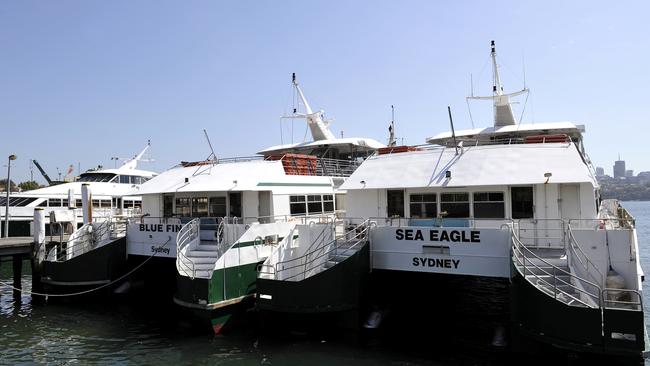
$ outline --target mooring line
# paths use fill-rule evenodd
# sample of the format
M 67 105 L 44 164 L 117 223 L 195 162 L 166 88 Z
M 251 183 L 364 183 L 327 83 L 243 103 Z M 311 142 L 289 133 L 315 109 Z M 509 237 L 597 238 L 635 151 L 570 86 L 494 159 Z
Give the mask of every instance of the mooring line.
M 62 294 L 53 294 L 41 293 L 30 291 L 24 290 L 20 288 L 15 287 L 7 282 L 0 281 L 0 286 L 7 287 L 25 294 L 41 296 L 48 297 L 70 297 L 75 296 L 82 295 L 96 291 L 109 286 L 118 282 L 127 277 L 133 273 L 144 265 L 150 260 L 154 258 L 160 252 L 156 252 L 148 258 L 143 262 L 127 273 L 123 275 L 117 279 L 108 283 L 95 288 L 79 292 L 74 293 Z M 171 240 L 171 235 L 166 242 L 158 248 L 164 248 Z

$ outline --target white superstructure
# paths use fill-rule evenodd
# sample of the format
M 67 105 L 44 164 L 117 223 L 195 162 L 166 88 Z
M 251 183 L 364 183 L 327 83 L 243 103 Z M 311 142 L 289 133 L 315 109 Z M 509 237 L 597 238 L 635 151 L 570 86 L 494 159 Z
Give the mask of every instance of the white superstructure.
M 24 192 L 11 194 L 9 200 L 9 218 L 14 224 L 18 221 L 28 222 L 32 221 L 34 214 L 34 208 L 41 207 L 46 211 L 49 221 L 49 213 L 53 211 L 67 211 L 71 208 L 81 208 L 81 184 L 88 184 L 92 194 L 92 205 L 96 216 L 115 214 L 125 214 L 139 211 L 141 204 L 141 198 L 138 190 L 141 184 L 154 177 L 157 173 L 137 169 L 138 162 L 142 160 L 150 145 L 147 145 L 141 152 L 118 168 L 91 170 L 81 174 L 74 182 L 64 183 Z M 4 196 L 0 198 L 1 216 L 4 220 L 6 200 Z M 81 210 L 77 210 L 77 215 L 81 218 Z

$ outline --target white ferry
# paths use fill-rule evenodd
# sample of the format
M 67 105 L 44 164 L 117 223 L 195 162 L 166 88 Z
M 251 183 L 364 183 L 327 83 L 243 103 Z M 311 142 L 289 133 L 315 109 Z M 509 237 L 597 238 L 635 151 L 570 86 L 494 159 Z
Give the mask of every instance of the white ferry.
M 143 201 L 143 217 L 128 224 L 127 237 L 129 255 L 145 258 L 152 256 L 171 258 L 175 261 L 177 274 L 175 302 L 209 319 L 215 332 L 220 333 L 234 311 L 234 306 L 254 297 L 257 268 L 276 246 L 292 242 L 297 236 L 328 241 L 332 237 L 331 224 L 345 205 L 345 192 L 338 187 L 372 153 L 385 145 L 369 138 L 336 138 L 323 119 L 323 110 L 313 112 L 294 76 L 293 85 L 305 109 L 305 114 L 295 112 L 290 118 L 305 118 L 315 141 L 271 147 L 260 152 L 254 157 L 217 159 L 214 155 L 206 161 L 183 163 L 164 172 L 142 186 L 139 192 Z M 306 224 L 298 229 L 297 224 Z
M 33 220 L 35 208 L 42 208 L 46 213 L 46 229 L 49 234 L 49 215 L 52 212 L 66 215 L 71 208 L 81 208 L 81 184 L 87 184 L 92 193 L 92 205 L 96 217 L 105 217 L 117 215 L 131 215 L 139 212 L 141 207 L 141 198 L 137 191 L 139 186 L 156 175 L 154 172 L 136 169 L 149 147 L 149 143 L 141 152 L 115 169 L 104 169 L 90 170 L 82 174 L 73 182 L 64 183 L 20 193 L 12 193 L 9 197 L 9 232 L 11 236 L 27 236 L 31 235 L 30 225 Z M 6 199 L 3 195 L 0 199 L 0 218 L 4 221 Z M 82 222 L 82 210 L 76 210 L 78 222 Z
M 443 133 L 427 139 L 427 145 L 387 148 L 368 158 L 340 187 L 347 191 L 347 221 L 359 224 L 354 230 L 329 241 L 315 241 L 302 237 L 279 246 L 263 265 L 257 281 L 257 307 L 270 315 L 338 314 L 340 319 L 345 315 L 353 327 L 377 327 L 384 313 L 381 308 L 367 317 L 365 305 L 374 301 L 386 307 L 399 303 L 405 311 L 418 311 L 416 318 L 445 320 L 446 315 L 425 310 L 445 300 L 454 301 L 430 286 L 457 276 L 503 279 L 509 289 L 510 334 L 514 344 L 519 339 L 533 339 L 567 350 L 618 356 L 639 357 L 645 355 L 648 344 L 643 309 L 642 283 L 644 276 L 641 268 L 634 218 L 617 202 L 601 200 L 599 186 L 583 144 L 584 126 L 569 122 L 525 124 L 516 124 L 509 98 L 515 94 L 505 94 L 500 84 L 493 41 L 491 53 L 495 82 L 492 97 L 495 118 L 493 127 Z

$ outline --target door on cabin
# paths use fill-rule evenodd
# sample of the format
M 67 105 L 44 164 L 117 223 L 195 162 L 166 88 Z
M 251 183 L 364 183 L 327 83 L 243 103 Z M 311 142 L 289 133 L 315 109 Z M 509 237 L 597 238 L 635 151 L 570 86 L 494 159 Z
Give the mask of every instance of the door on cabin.
M 258 191 L 258 205 L 259 223 L 267 223 L 272 222 L 271 215 L 271 191 Z
M 229 217 L 234 218 L 242 218 L 242 192 L 229 192 L 228 196 L 229 198 Z
M 578 219 L 581 217 L 581 213 L 579 191 L 579 184 L 559 184 L 559 193 L 558 204 L 561 218 L 567 223 L 570 219 Z
M 405 216 L 404 211 L 405 202 L 404 195 L 404 190 L 387 190 L 387 216 L 391 218 L 394 217 L 399 217 L 403 218 Z

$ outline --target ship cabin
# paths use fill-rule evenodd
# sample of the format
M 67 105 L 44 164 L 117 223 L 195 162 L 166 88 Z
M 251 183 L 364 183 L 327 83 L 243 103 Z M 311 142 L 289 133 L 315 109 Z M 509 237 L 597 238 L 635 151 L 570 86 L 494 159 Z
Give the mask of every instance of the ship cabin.
M 204 235 L 214 235 L 220 223 L 248 225 L 254 223 L 268 223 L 277 221 L 295 220 L 295 217 L 333 215 L 345 208 L 345 191 L 339 189 L 344 180 L 360 165 L 363 160 L 383 145 L 372 139 L 358 138 L 346 138 L 278 146 L 261 151 L 259 156 L 217 159 L 195 162 L 184 162 L 162 173 L 139 189 L 143 202 L 143 216 L 129 225 L 128 239 L 130 255 L 150 255 L 171 237 L 162 256 L 176 257 L 176 234 L 182 226 L 199 217 Z

